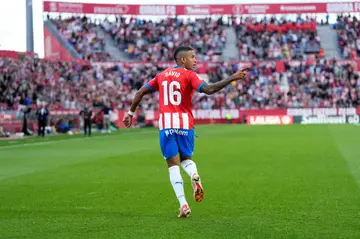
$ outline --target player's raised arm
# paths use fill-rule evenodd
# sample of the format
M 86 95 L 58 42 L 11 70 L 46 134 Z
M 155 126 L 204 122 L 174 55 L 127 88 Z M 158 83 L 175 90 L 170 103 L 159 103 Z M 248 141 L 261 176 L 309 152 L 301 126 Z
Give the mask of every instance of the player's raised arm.
M 240 80 L 244 80 L 247 74 L 247 71 L 251 68 L 247 67 L 246 68 L 238 71 L 234 74 L 226 79 L 219 81 L 215 83 L 209 84 L 203 84 L 199 90 L 201 92 L 210 95 L 215 93 L 219 91 L 225 87 L 229 84 L 234 81 Z
M 157 90 L 158 90 L 157 80 L 156 77 L 153 79 L 148 83 L 144 86 L 139 89 L 136 93 L 131 104 L 130 109 L 126 115 L 124 116 L 123 121 L 124 125 L 128 128 L 132 125 L 132 119 L 136 110 L 142 99 L 146 94 L 149 94 Z

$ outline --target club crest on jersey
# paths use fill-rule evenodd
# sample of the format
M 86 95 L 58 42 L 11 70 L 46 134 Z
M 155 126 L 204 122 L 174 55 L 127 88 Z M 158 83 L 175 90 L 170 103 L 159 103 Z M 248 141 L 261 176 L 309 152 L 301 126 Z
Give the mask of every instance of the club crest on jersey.
M 181 75 L 179 72 L 173 71 L 169 71 L 165 73 L 166 78 L 167 77 L 170 76 L 173 76 L 177 78 Z

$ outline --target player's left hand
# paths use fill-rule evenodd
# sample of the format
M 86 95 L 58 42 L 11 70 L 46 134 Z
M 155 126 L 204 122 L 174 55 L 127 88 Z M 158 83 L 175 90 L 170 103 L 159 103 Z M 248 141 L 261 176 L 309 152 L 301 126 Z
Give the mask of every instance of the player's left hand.
M 123 121 L 124 125 L 128 128 L 132 125 L 132 121 L 133 117 L 131 115 L 127 114 L 126 114 L 123 119 Z

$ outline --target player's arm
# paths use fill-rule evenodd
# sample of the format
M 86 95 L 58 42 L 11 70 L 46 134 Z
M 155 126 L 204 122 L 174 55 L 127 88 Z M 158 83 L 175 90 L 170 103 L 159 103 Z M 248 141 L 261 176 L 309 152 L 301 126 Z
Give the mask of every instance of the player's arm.
M 141 89 L 137 91 L 133 99 L 130 109 L 131 112 L 135 112 L 143 97 L 148 94 L 152 93 L 152 91 L 146 86 L 144 86 L 140 88 Z
M 154 78 L 147 84 L 139 89 L 136 93 L 131 104 L 129 112 L 124 116 L 123 121 L 123 122 L 128 129 L 132 124 L 132 119 L 137 108 L 141 101 L 144 96 L 158 90 L 157 80 L 158 79 Z
M 229 84 L 234 81 L 240 80 L 244 80 L 246 76 L 247 72 L 250 68 L 248 67 L 246 68 L 238 71 L 234 74 L 227 78 L 222 80 L 215 83 L 209 84 L 203 84 L 199 90 L 199 91 L 208 95 L 214 94 L 215 93 L 219 91 L 225 87 Z

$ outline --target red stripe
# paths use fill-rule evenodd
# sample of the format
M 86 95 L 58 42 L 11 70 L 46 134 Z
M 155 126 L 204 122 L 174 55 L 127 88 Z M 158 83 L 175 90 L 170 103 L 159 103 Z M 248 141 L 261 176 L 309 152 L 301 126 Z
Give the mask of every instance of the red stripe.
M 161 125 L 159 125 L 159 128 L 164 129 L 164 116 L 163 118 L 164 114 L 160 114 L 161 121 Z
M 183 124 L 182 113 L 179 113 L 180 129 L 184 128 L 183 127 Z
M 173 122 L 173 113 L 170 114 L 170 118 L 171 128 L 173 128 L 174 127 Z

